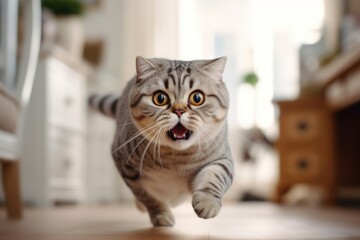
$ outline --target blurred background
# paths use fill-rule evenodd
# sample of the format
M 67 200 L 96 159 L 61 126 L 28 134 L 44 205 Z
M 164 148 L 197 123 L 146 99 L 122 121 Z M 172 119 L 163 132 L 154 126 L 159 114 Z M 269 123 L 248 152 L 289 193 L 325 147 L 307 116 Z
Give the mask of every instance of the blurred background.
M 115 127 L 114 121 L 88 109 L 87 96 L 92 92 L 120 94 L 127 82 L 135 73 L 135 56 L 191 60 L 228 56 L 224 79 L 232 97 L 228 120 L 231 145 L 236 169 L 234 184 L 226 196 L 227 201 L 273 201 L 291 205 L 304 205 L 339 204 L 349 206 L 359 206 L 360 198 L 360 50 L 360 1 L 354 0 L 120 0 L 43 0 L 41 12 L 41 45 L 30 99 L 20 111 L 20 117 L 5 121 L 18 122 L 17 128 L 3 130 L 14 133 L 19 141 L 20 163 L 20 183 L 22 200 L 25 205 L 38 207 L 68 204 L 105 204 L 131 201 L 132 196 L 117 173 L 110 154 L 110 149 Z M 20 15 L 11 21 L 7 13 L 10 1 L 2 0 L 0 6 L 1 13 L 0 52 L 1 56 L 0 81 L 7 92 L 15 92 L 13 79 L 17 79 L 20 61 L 27 49 L 23 44 L 26 30 L 24 0 L 15 7 Z M 6 107 L 0 108 L 0 120 L 10 114 Z M 4 203 L 4 192 L 0 192 L 0 201 Z M 13 40 L 9 42 L 9 35 L 14 35 Z

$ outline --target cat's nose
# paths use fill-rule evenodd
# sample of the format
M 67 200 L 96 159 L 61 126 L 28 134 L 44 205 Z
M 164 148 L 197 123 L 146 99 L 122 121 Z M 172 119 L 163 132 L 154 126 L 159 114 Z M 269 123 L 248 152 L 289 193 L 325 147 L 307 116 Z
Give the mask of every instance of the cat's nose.
M 181 115 L 186 111 L 184 109 L 173 109 L 173 113 L 175 113 L 180 119 Z
M 186 112 L 187 108 L 188 107 L 184 104 L 180 103 L 175 103 L 172 108 L 172 112 L 174 113 L 180 118 L 182 114 Z

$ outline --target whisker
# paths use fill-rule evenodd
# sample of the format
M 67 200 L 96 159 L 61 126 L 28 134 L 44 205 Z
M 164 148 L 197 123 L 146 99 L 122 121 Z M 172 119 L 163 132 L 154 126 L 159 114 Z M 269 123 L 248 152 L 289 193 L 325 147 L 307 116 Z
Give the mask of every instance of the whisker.
M 144 130 L 139 132 L 134 135 L 127 141 L 112 151 L 112 153 L 113 153 L 119 150 L 133 140 L 142 134 L 156 127 L 162 123 L 158 123 L 156 124 L 144 129 Z
M 148 148 L 152 142 L 156 135 L 156 133 L 151 139 L 147 145 L 143 153 L 140 161 L 139 172 L 140 176 L 142 173 L 143 161 Z M 157 131 L 161 131 L 162 130 L 162 126 L 161 128 Z
M 206 144 L 204 145 L 207 147 L 215 142 L 216 144 L 217 142 L 217 141 L 216 137 L 211 136 L 211 135 L 207 130 L 206 132 L 198 133 L 201 135 L 201 139 L 211 139 L 202 143 Z M 209 131 L 211 130 L 210 128 Z
M 153 149 L 153 157 L 155 161 L 156 164 L 156 158 L 155 154 L 157 143 L 157 139 L 155 139 L 155 143 Z M 158 131 L 157 135 L 159 133 Z
M 155 161 L 156 164 L 156 148 L 159 144 L 159 138 L 161 134 L 161 131 L 158 131 L 156 134 L 155 145 L 154 143 L 153 152 L 153 157 Z
M 135 151 L 138 147 L 145 139 L 156 131 L 158 130 L 156 129 L 152 131 L 141 140 L 139 142 L 134 148 L 128 157 L 127 162 L 126 160 L 126 165 L 130 159 L 131 156 Z
M 163 166 L 161 158 L 160 148 L 160 144 L 158 144 L 158 152 L 159 162 L 162 168 L 163 168 Z M 163 142 L 164 140 L 165 132 L 161 132 L 159 136 L 159 142 Z
M 201 136 L 199 132 L 198 131 L 194 132 L 196 133 L 198 142 L 198 147 L 202 153 L 203 151 L 203 149 L 201 143 L 201 139 L 200 141 L 201 137 Z

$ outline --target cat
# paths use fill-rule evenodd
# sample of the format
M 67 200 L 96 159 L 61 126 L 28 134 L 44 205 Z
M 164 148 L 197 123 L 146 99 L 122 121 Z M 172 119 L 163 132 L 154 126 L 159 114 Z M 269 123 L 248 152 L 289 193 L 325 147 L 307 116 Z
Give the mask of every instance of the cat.
M 234 168 L 227 138 L 227 115 L 229 104 L 229 94 L 222 77 L 226 62 L 226 57 L 209 60 L 182 61 L 154 58 L 136 57 L 136 75 L 127 85 L 119 98 L 109 95 L 103 97 L 95 95 L 89 99 L 91 105 L 105 114 L 116 119 L 116 132 L 112 147 L 112 155 L 118 170 L 127 185 L 135 196 L 139 207 L 147 210 L 153 226 L 174 226 L 175 220 L 169 208 L 184 202 L 188 196 L 192 196 L 192 205 L 198 217 L 206 219 L 215 217 L 220 211 L 222 204 L 222 197 L 231 185 L 233 180 Z

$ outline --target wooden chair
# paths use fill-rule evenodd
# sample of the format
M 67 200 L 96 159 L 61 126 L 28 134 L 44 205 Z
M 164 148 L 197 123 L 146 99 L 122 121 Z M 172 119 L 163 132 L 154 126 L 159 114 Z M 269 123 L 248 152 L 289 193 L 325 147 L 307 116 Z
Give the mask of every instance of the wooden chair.
M 22 9 L 24 10 L 23 25 L 23 38 L 21 50 L 18 52 L 17 35 L 19 0 L 1 0 L 0 7 L 1 12 L 0 17 L 0 84 L 0 162 L 2 170 L 2 178 L 4 189 L 6 210 L 8 217 L 14 219 L 22 217 L 22 207 L 20 193 L 19 165 L 21 158 L 21 138 L 26 106 L 28 102 L 32 88 L 38 57 L 39 53 L 41 20 L 41 7 L 40 0 L 28 0 L 22 1 Z M 16 59 L 19 53 L 21 59 Z

